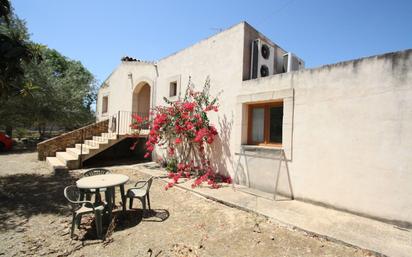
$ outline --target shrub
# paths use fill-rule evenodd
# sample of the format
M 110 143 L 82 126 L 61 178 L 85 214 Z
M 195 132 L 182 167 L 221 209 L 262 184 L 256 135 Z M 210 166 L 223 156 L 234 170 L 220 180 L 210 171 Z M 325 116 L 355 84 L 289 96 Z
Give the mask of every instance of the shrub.
M 205 181 L 213 188 L 219 188 L 217 181 L 222 182 L 231 182 L 230 178 L 218 176 L 212 166 L 206 148 L 212 144 L 218 134 L 217 129 L 210 122 L 208 115 L 209 112 L 218 112 L 218 98 L 210 96 L 210 81 L 207 79 L 202 91 L 195 91 L 190 81 L 182 100 L 172 102 L 168 98 L 164 98 L 166 105 L 155 107 L 152 111 L 151 127 L 146 145 L 147 152 L 145 157 L 149 157 L 156 146 L 166 150 L 166 155 L 163 161 L 167 164 L 166 168 L 169 172 L 169 177 L 173 180 L 165 187 L 167 189 L 174 185 L 181 178 L 188 178 L 195 177 L 192 187 L 198 186 Z M 143 125 L 142 120 L 138 117 L 134 117 L 134 123 L 138 129 Z

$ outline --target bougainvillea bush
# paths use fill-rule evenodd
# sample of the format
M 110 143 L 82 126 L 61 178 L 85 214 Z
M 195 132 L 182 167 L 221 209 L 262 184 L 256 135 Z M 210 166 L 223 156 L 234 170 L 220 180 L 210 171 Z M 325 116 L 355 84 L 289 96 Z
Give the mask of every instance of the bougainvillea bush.
M 152 111 L 151 127 L 146 145 L 147 152 L 145 157 L 149 157 L 156 146 L 162 148 L 166 151 L 163 160 L 169 173 L 171 180 L 166 187 L 166 189 L 170 188 L 182 178 L 195 178 L 192 188 L 198 186 L 205 181 L 213 188 L 219 188 L 218 182 L 222 182 L 231 183 L 231 179 L 217 175 L 211 164 L 207 151 L 208 146 L 213 143 L 218 133 L 215 127 L 211 124 L 208 116 L 209 112 L 218 112 L 218 98 L 210 96 L 210 83 L 207 79 L 202 91 L 195 91 L 192 83 L 189 84 L 182 99 L 177 101 L 171 101 L 164 97 L 165 106 L 157 106 Z M 145 122 L 138 117 L 134 117 L 134 122 L 137 128 Z

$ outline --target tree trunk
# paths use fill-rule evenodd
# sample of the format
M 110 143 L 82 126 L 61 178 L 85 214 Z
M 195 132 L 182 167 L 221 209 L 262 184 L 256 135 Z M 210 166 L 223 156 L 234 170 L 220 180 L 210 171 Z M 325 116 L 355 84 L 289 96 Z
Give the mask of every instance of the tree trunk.
M 9 125 L 6 125 L 5 132 L 5 134 L 11 137 L 12 137 L 12 135 L 13 127 Z
M 38 127 L 39 136 L 39 140 L 42 141 L 45 139 L 45 124 L 39 124 Z

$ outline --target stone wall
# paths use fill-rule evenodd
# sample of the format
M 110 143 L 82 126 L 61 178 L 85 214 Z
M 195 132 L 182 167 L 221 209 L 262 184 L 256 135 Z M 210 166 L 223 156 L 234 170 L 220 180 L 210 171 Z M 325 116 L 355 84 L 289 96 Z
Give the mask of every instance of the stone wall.
M 73 147 L 76 143 L 80 143 L 86 139 L 90 139 L 94 136 L 97 136 L 108 131 L 109 119 L 103 121 L 92 124 L 61 135 L 44 141 L 37 145 L 38 155 L 38 160 L 44 160 L 50 156 L 55 156 L 57 151 L 64 151 L 68 147 Z

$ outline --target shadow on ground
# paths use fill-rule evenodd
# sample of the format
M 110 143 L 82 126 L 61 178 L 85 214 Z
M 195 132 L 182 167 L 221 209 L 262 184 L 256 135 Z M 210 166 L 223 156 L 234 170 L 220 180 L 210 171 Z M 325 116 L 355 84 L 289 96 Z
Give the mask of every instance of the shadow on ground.
M 62 173 L 49 175 L 31 174 L 19 174 L 0 177 L 0 231 L 14 229 L 21 225 L 17 218 L 29 218 L 32 216 L 40 214 L 66 214 L 70 211 L 67 201 L 63 195 L 63 191 L 66 186 L 74 184 L 78 178 L 76 175 L 63 172 Z
M 105 239 L 110 238 L 112 233 L 118 231 L 122 231 L 136 226 L 142 222 L 163 222 L 168 219 L 170 215 L 168 210 L 162 209 L 154 209 L 143 212 L 142 209 L 132 209 L 124 212 L 120 210 L 114 211 L 113 214 L 114 219 L 112 221 L 104 220 L 103 225 L 103 234 L 105 235 Z M 94 217 L 89 216 L 82 220 L 81 228 L 83 231 L 79 233 L 83 234 L 80 238 L 81 241 L 92 241 L 98 239 L 97 237 Z

